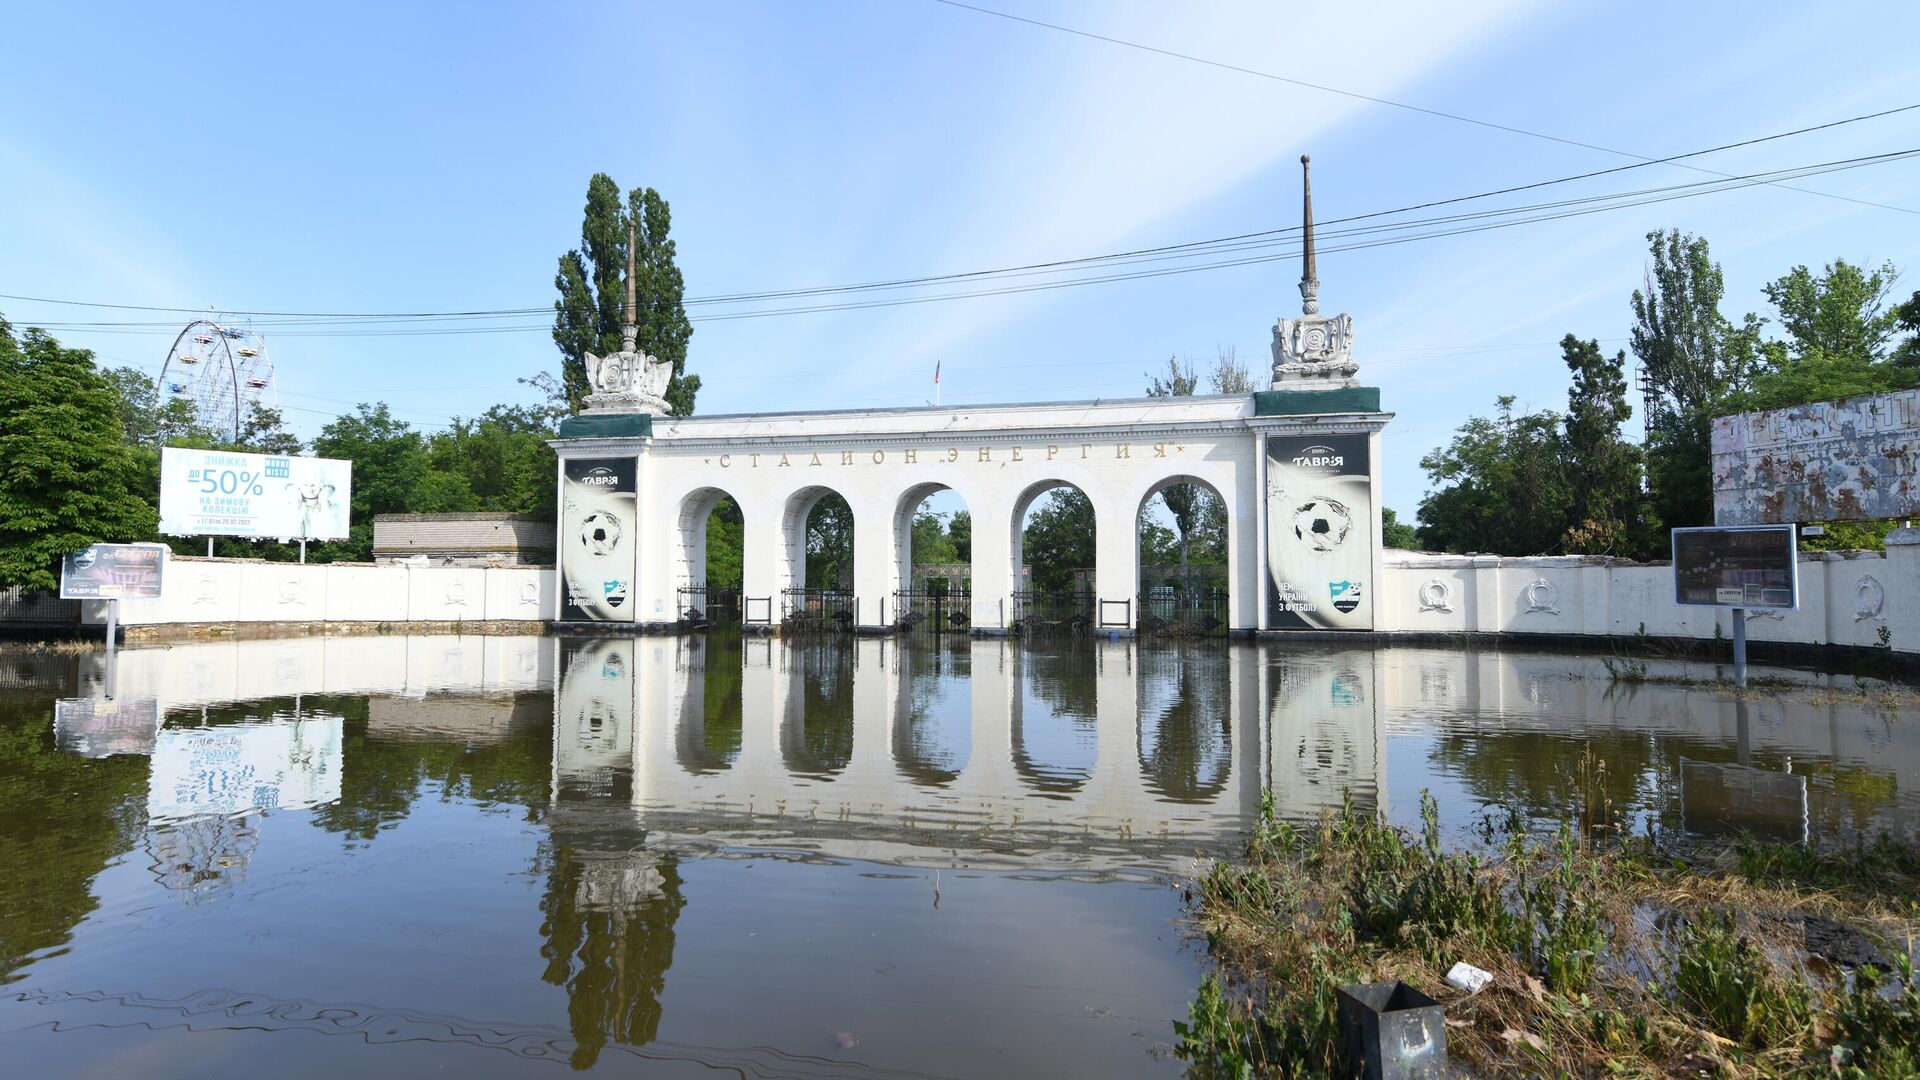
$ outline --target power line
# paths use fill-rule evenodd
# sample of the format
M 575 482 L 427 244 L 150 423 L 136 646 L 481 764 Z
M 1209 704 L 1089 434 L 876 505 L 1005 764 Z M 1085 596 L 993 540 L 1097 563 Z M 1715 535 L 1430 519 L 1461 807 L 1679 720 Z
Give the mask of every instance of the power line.
M 1347 90 L 1296 78 L 1092 32 L 953 0 L 933 0 L 943 5 L 1172 58 L 1471 125 L 1651 163 L 1656 160 L 1640 154 L 1459 114 Z M 1920 211 L 1808 189 L 1777 184 L 1789 190 L 1910 214 L 1920 214 Z M 1713 170 L 1684 164 L 1679 167 L 1713 175 L 1726 176 Z
M 1405 222 L 1329 231 L 1328 238 L 1357 237 L 1351 243 L 1320 243 L 1321 253 L 1355 251 L 1471 234 L 1759 186 L 1776 177 L 1816 175 L 1904 160 L 1920 155 L 1918 148 L 1739 176 Z M 1069 279 L 927 295 L 871 299 L 694 316 L 693 322 L 713 322 L 848 310 L 860 310 L 1052 290 L 1083 285 L 1136 280 L 1272 262 L 1295 257 L 1298 249 L 1290 244 L 1282 250 L 1194 264 L 1084 276 Z M 363 329 L 351 322 L 352 329 L 299 328 L 276 331 L 279 337 L 390 337 L 460 335 L 511 332 L 550 332 L 550 325 Z M 82 330 L 100 333 L 140 333 L 172 325 L 161 323 L 47 323 L 47 329 Z M 1280 239 L 1195 253 L 1209 255 L 1238 250 L 1261 250 L 1281 245 Z
M 1211 254 L 1213 248 L 1299 233 L 1299 226 L 1289 226 L 1207 239 L 1080 257 L 972 271 L 836 285 L 690 297 L 683 302 L 688 306 L 725 305 L 762 300 L 922 287 L 934 284 L 1068 270 L 1072 268 L 1157 257 L 1182 257 L 1180 253 Z M 1920 102 L 1631 164 L 1321 221 L 1321 235 L 1342 235 L 1325 227 L 1378 219 L 1580 181 L 1756 145 L 1920 109 Z M 220 314 L 233 317 L 369 321 L 436 321 L 494 319 L 550 314 L 551 307 L 376 313 L 228 310 Z M 210 309 L 82 301 L 0 293 L 0 298 L 25 302 L 115 310 L 206 315 Z M 1746 178 L 1714 173 L 1729 181 Z M 518 332 L 536 327 L 515 327 Z M 1415 222 L 1388 227 L 1408 227 Z

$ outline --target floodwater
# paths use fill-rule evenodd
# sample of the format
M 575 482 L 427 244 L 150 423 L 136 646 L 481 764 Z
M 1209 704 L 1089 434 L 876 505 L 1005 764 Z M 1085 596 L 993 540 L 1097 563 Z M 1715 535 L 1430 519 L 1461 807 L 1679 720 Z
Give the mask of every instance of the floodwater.
M 1346 800 L 1410 824 L 1427 789 L 1463 839 L 1494 806 L 1549 818 L 1579 801 L 1583 755 L 1607 762 L 1602 786 L 1619 811 L 1660 828 L 1828 839 L 1885 828 L 1912 838 L 1920 813 L 1920 732 L 1841 678 L 1743 703 L 1705 689 L 1611 683 L 1596 657 L 1389 647 L 869 639 L 801 643 L 755 638 L 349 637 L 189 644 L 123 651 L 113 701 L 103 698 L 101 657 L 0 651 L 0 1034 L 8 1076 L 562 1075 L 566 1069 L 751 1076 L 1178 1075 L 1168 1049 L 1203 969 L 1203 952 L 1182 933 L 1180 884 L 1210 856 L 1234 851 L 1267 789 L 1284 815 L 1307 819 Z

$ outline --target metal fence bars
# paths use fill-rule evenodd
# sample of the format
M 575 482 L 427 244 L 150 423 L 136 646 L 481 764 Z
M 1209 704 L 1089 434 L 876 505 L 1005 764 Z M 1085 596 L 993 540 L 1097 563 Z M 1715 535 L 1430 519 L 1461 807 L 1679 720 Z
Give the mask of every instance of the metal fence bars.
M 76 626 L 80 620 L 80 601 L 61 599 L 56 592 L 28 591 L 17 585 L 0 589 L 0 631 L 64 630 Z
M 851 632 L 856 623 L 857 598 L 847 590 L 797 587 L 784 589 L 782 596 L 782 625 L 785 630 L 809 632 Z
M 1023 590 L 1013 595 L 1011 630 L 1023 636 L 1052 636 L 1085 634 L 1091 632 L 1096 623 L 1096 602 L 1092 590 L 1061 590 L 1057 591 Z
M 971 591 L 967 586 L 954 587 L 937 580 L 928 583 L 929 587 L 904 589 L 894 592 L 895 627 L 901 631 L 967 634 L 971 629 Z
M 742 603 L 740 590 L 734 589 L 701 586 L 679 588 L 677 602 L 678 622 L 691 629 L 703 629 L 717 625 L 736 625 L 742 622 Z
M 1143 567 L 1141 592 L 1138 597 L 1140 633 L 1168 636 L 1223 636 L 1228 628 L 1228 588 L 1221 566 L 1206 565 L 1185 568 L 1171 567 Z

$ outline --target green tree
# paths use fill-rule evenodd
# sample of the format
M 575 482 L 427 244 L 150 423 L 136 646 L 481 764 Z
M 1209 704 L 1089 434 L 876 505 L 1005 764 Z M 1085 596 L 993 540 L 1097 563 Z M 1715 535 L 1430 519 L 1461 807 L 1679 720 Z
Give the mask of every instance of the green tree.
M 961 510 L 953 513 L 947 522 L 947 534 L 954 547 L 957 562 L 971 563 L 971 516 L 969 511 Z
M 254 401 L 249 404 L 243 420 L 237 448 L 255 453 L 290 456 L 301 454 L 303 447 L 302 440 L 285 429 L 282 412 L 277 408 Z
M 1899 362 L 1894 339 L 1901 326 L 1905 306 L 1889 308 L 1887 301 L 1898 272 L 1890 262 L 1871 274 L 1839 258 L 1817 276 L 1801 265 L 1762 288 L 1778 312 L 1788 340 L 1770 343 L 1764 351 L 1765 364 L 1737 404 L 1740 409 L 1769 409 L 1863 394 L 1903 389 L 1920 383 L 1920 369 Z
M 736 590 L 743 588 L 744 519 L 738 504 L 730 497 L 725 497 L 715 505 L 706 522 L 706 583 L 709 588 Z
M 317 456 L 353 461 L 350 536 L 346 540 L 329 542 L 309 551 L 317 561 L 366 561 L 371 558 L 373 518 L 379 514 L 452 512 L 478 509 L 464 475 L 433 469 L 424 436 L 393 416 L 386 404 L 360 404 L 353 413 L 341 416 L 323 427 L 312 443 Z
M 1206 502 L 1219 499 L 1209 488 L 1191 483 L 1173 483 L 1162 489 L 1159 496 L 1172 520 L 1179 566 L 1184 569 L 1189 563 L 1195 527 L 1206 515 Z M 1169 357 L 1165 378 L 1148 373 L 1148 397 L 1194 396 L 1200 383 L 1191 362 Z M 1246 380 L 1244 369 L 1236 371 L 1231 353 L 1223 352 L 1213 375 L 1216 385 L 1238 385 Z
M 1761 320 L 1749 313 L 1738 327 L 1720 313 L 1725 280 L 1704 239 L 1674 230 L 1648 233 L 1652 263 L 1646 273 L 1644 291 L 1636 290 L 1631 298 L 1635 321 L 1629 340 L 1651 390 L 1647 455 L 1650 484 L 1658 516 L 1668 526 L 1706 525 L 1712 522 L 1710 420 L 1747 388 L 1758 361 Z
M 806 586 L 812 588 L 850 590 L 852 586 L 854 541 L 854 523 L 852 511 L 843 497 L 835 492 L 829 492 L 815 503 L 809 513 L 806 525 Z
M 555 507 L 554 455 L 545 441 L 554 435 L 554 425 L 546 410 L 536 406 L 494 405 L 474 419 L 455 418 L 447 429 L 428 438 L 428 460 L 433 472 L 458 476 L 471 495 L 476 509 L 550 517 Z
M 947 530 L 945 524 L 937 514 L 923 510 L 916 513 L 911 524 L 911 562 L 915 565 L 949 565 L 961 562 L 957 547 Z
M 1391 508 L 1382 508 L 1383 543 L 1385 547 L 1403 550 L 1419 550 L 1419 541 L 1416 528 L 1411 525 L 1399 522 L 1396 511 Z
M 61 557 L 95 542 L 135 540 L 151 536 L 157 521 L 153 505 L 142 495 L 140 463 L 126 442 L 121 404 L 113 383 L 99 371 L 89 350 L 63 348 L 57 340 L 35 328 L 17 339 L 10 324 L 0 318 L 0 585 L 18 584 L 36 590 L 56 589 Z
M 1045 592 L 1065 591 L 1073 588 L 1076 570 L 1093 568 L 1095 555 L 1096 523 L 1091 499 L 1077 488 L 1061 487 L 1049 491 L 1040 506 L 1028 518 L 1024 526 L 1022 546 L 1025 564 L 1030 568 L 1033 590 Z
M 1564 551 L 1594 554 L 1609 553 L 1623 546 L 1639 553 L 1644 518 L 1641 488 L 1642 464 L 1639 448 L 1622 438 L 1621 427 L 1632 415 L 1625 374 L 1625 351 L 1608 358 L 1594 340 L 1582 342 L 1570 333 L 1562 339 L 1563 358 L 1572 375 L 1565 426 L 1566 470 L 1571 499 L 1569 528 L 1561 540 Z
M 1451 444 L 1430 453 L 1420 461 L 1433 486 L 1420 505 L 1418 539 L 1427 550 L 1515 555 L 1541 554 L 1558 550 L 1571 501 L 1566 478 L 1560 414 L 1548 411 L 1515 416 L 1513 396 L 1498 397 L 1496 418 L 1474 417 L 1461 426 Z
M 652 187 L 630 190 L 623 210 L 618 185 L 604 173 L 595 173 L 588 185 L 580 247 L 561 256 L 555 282 L 559 294 L 552 336 L 563 355 L 562 378 L 570 408 L 576 410 L 589 390 L 584 359 L 587 352 L 603 356 L 619 351 L 630 235 L 632 239 L 638 349 L 673 365 L 674 374 L 664 397 L 677 415 L 691 415 L 701 380 L 685 374 L 688 341 L 693 331 L 683 305 L 684 282 L 675 260 L 675 244 L 669 237 L 671 220 L 668 204 Z
M 1228 345 L 1218 347 L 1215 366 L 1208 376 L 1208 382 L 1213 393 L 1224 395 L 1252 393 L 1256 388 L 1246 365 L 1238 360 L 1236 347 Z
M 1904 368 L 1920 370 L 1920 291 L 1916 291 L 1911 297 L 1894 309 L 1896 328 L 1908 336 L 1892 350 L 1892 361 Z

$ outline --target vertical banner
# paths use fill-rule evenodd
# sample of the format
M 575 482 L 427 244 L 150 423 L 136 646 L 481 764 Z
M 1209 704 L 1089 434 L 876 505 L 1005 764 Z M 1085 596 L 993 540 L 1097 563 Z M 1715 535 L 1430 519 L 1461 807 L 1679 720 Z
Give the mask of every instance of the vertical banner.
M 556 542 L 563 588 L 562 616 L 563 620 L 634 622 L 637 527 L 637 471 L 634 457 L 604 459 L 565 459 L 561 494 L 561 532 Z
M 1373 504 L 1367 434 L 1267 437 L 1268 463 L 1266 502 L 1268 521 L 1267 579 L 1268 625 L 1276 629 L 1371 629 Z

